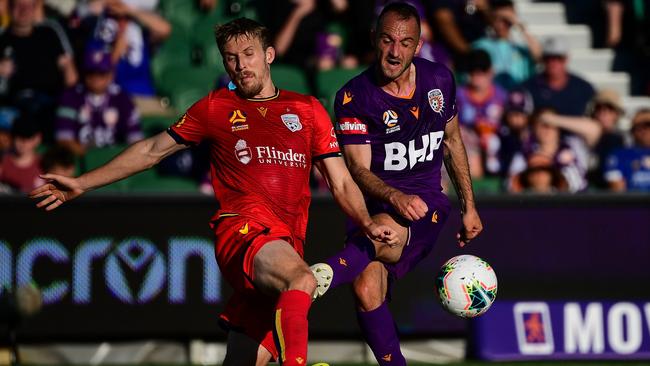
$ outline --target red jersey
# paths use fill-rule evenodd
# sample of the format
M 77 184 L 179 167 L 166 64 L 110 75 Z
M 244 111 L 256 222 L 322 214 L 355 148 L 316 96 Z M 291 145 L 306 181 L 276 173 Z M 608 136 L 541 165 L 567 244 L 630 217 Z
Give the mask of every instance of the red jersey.
M 279 89 L 273 97 L 258 99 L 246 99 L 239 96 L 233 91 L 224 88 L 212 92 L 193 105 L 168 131 L 177 142 L 192 145 L 207 140 L 210 145 L 211 177 L 215 195 L 220 204 L 220 209 L 215 218 L 224 213 L 234 213 L 251 218 L 269 227 L 282 222 L 297 237 L 304 240 L 311 195 L 309 185 L 310 172 L 313 161 L 333 156 L 340 156 L 340 151 L 330 118 L 321 104 L 313 97 Z

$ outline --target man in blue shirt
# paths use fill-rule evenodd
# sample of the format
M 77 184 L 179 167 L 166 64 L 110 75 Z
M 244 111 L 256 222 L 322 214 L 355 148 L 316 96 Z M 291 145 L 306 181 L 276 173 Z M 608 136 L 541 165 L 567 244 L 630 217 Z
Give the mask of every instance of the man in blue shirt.
M 633 118 L 631 131 L 634 139 L 634 146 L 615 151 L 608 159 L 605 174 L 605 178 L 609 184 L 611 190 L 620 192 L 625 191 L 641 191 L 650 192 L 650 109 L 641 109 Z
M 587 105 L 596 92 L 589 82 L 567 71 L 568 46 L 562 38 L 547 38 L 543 44 L 543 60 L 544 70 L 523 83 L 523 87 L 532 95 L 534 103 L 536 109 L 543 108 L 552 108 L 557 114 L 571 116 L 583 116 Z

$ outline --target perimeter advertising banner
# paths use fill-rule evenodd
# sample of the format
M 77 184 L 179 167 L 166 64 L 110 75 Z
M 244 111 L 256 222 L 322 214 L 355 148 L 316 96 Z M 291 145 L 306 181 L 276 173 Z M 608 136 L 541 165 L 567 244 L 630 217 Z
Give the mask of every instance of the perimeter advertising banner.
M 194 338 L 222 339 L 225 335 L 218 327 L 217 318 L 232 290 L 218 272 L 213 251 L 213 234 L 207 223 L 217 206 L 212 198 L 201 196 L 95 196 L 89 195 L 48 213 L 37 210 L 27 197 L 0 197 L 0 298 L 33 281 L 42 290 L 44 304 L 41 312 L 21 324 L 18 335 L 22 341 L 62 341 L 147 338 L 189 339 Z M 553 299 L 650 299 L 650 226 L 650 197 L 589 198 L 573 197 L 539 198 L 504 197 L 480 198 L 477 204 L 486 230 L 466 248 L 458 248 L 454 237 L 461 224 L 459 213 L 450 215 L 431 254 L 413 271 L 393 286 L 390 305 L 402 336 L 465 336 L 469 323 L 442 310 L 434 290 L 434 280 L 440 266 L 450 257 L 461 254 L 476 254 L 490 263 L 498 275 L 499 285 L 496 309 L 505 300 L 530 299 L 542 301 Z M 357 338 L 359 334 L 353 297 L 348 285 L 329 291 L 325 297 L 315 302 L 310 311 L 310 333 L 313 338 Z M 330 197 L 312 200 L 305 252 L 307 263 L 322 261 L 337 252 L 344 243 L 344 216 Z M 0 310 L 0 334 L 3 327 L 3 314 Z
M 484 315 L 474 320 L 472 335 L 477 355 L 480 359 L 498 361 L 560 359 L 650 359 L 650 302 L 630 301 L 607 301 L 543 302 L 537 301 L 525 302 L 499 301 Z

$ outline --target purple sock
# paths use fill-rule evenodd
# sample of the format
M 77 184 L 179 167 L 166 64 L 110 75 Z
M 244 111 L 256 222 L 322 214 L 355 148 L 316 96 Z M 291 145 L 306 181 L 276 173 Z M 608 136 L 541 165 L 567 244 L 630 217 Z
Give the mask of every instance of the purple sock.
M 375 252 L 374 245 L 365 237 L 355 237 L 354 239 L 347 242 L 346 247 L 336 254 L 325 261 L 333 270 L 334 275 L 329 288 L 334 288 L 342 284 L 351 283 L 368 265 L 375 257 Z
M 406 362 L 404 357 L 401 352 L 397 330 L 392 316 L 386 302 L 384 302 L 378 308 L 368 312 L 357 311 L 357 319 L 365 339 L 380 366 L 406 366 Z

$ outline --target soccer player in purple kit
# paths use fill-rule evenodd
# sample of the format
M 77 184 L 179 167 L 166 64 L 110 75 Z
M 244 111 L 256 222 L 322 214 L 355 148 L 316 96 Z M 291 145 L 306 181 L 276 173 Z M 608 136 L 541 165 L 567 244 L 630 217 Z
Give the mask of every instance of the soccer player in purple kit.
M 386 302 L 390 297 L 390 284 L 406 274 L 429 254 L 450 212 L 450 204 L 441 187 L 441 167 L 444 162 L 459 199 L 463 224 L 456 237 L 461 248 L 482 231 L 482 224 L 475 207 L 466 153 L 460 135 L 455 103 L 456 89 L 452 72 L 441 64 L 415 57 L 421 46 L 419 17 L 416 9 L 406 3 L 391 3 L 383 9 L 377 21 L 373 36 L 377 60 L 368 69 L 348 82 L 336 95 L 335 106 L 337 120 L 336 129 L 350 172 L 365 195 L 368 209 L 377 222 L 391 226 L 398 234 L 400 243 L 390 246 L 367 239 L 356 225 L 348 220 L 348 235 L 345 248 L 324 262 L 313 265 L 312 269 L 318 281 L 318 296 L 341 284 L 352 282 L 357 304 L 358 322 L 366 340 L 380 365 L 407 365 L 400 349 L 396 326 Z

